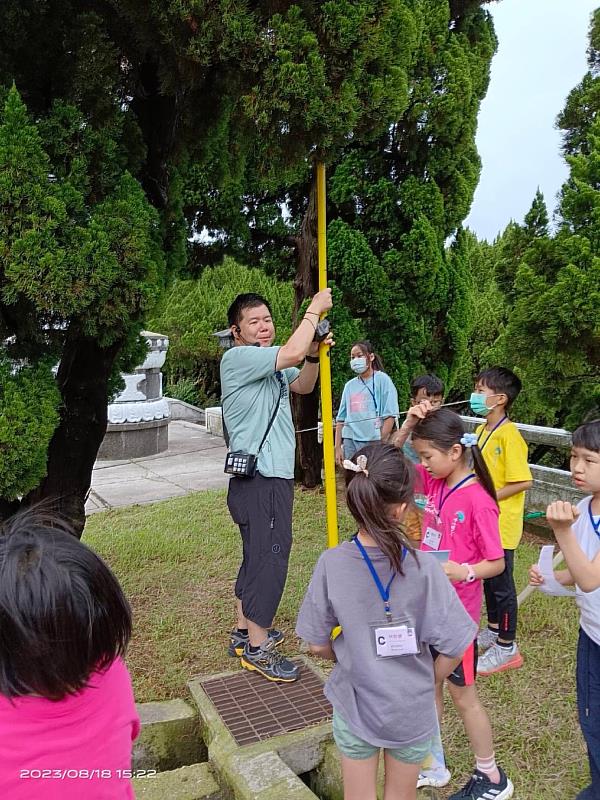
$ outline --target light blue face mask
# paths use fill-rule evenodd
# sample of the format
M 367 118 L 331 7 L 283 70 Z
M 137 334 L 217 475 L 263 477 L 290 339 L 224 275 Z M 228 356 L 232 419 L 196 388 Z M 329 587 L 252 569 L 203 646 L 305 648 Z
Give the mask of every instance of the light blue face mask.
M 486 403 L 486 395 L 475 392 L 473 392 L 470 397 L 469 404 L 473 413 L 479 416 L 486 417 L 493 409 L 488 407 Z
M 363 374 L 367 369 L 367 362 L 366 357 L 359 357 L 350 359 L 350 366 L 353 371 L 357 374 Z

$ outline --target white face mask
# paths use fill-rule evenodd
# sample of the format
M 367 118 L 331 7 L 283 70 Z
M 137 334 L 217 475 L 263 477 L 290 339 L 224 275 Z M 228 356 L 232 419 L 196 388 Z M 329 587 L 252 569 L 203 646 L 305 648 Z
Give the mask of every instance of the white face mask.
M 359 375 L 363 373 L 367 370 L 367 360 L 364 356 L 362 357 L 352 358 L 350 361 L 350 366 L 353 371 Z

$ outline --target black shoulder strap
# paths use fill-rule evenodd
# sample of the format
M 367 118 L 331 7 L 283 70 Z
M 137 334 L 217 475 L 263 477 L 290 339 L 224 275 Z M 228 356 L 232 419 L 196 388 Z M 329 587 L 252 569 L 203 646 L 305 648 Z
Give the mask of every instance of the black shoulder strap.
M 278 386 L 278 391 L 277 398 L 274 409 L 268 424 L 267 428 L 259 446 L 256 456 L 260 453 L 269 433 L 271 429 L 278 411 L 280 405 L 281 397 L 281 390 Z

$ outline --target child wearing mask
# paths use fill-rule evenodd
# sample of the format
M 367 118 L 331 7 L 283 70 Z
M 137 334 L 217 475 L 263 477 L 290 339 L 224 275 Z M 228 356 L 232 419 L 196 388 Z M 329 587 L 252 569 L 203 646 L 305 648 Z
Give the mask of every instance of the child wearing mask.
M 357 376 L 345 384 L 336 421 L 335 444 L 336 463 L 341 466 L 344 459 L 349 459 L 365 445 L 375 441 L 386 441 L 392 431 L 399 412 L 397 391 L 391 379 L 383 370 L 381 359 L 374 351 L 370 341 L 356 341 L 352 346 L 350 356 L 350 367 Z
M 532 477 L 528 462 L 527 445 L 516 426 L 508 417 L 508 411 L 522 388 L 521 380 L 510 370 L 502 367 L 494 367 L 480 372 L 476 379 L 475 390 L 469 399 L 473 413 L 486 418 L 485 423 L 477 427 L 478 445 L 493 481 L 500 509 L 499 526 L 505 561 L 505 569 L 500 575 L 484 580 L 484 587 L 488 625 L 478 636 L 478 646 L 481 653 L 476 671 L 483 676 L 523 666 L 523 658 L 516 643 L 517 619 L 517 594 L 513 576 L 514 554 L 522 536 L 525 499 L 525 491 L 532 486 Z

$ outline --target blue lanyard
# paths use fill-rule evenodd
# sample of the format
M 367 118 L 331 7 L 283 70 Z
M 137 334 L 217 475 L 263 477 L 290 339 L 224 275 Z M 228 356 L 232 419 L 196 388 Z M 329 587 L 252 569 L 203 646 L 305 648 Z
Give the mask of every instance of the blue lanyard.
M 387 620 L 391 620 L 391 613 L 389 601 L 390 589 L 392 583 L 396 575 L 395 571 L 392 575 L 386 587 L 384 588 L 371 560 L 364 547 L 355 535 L 353 539 L 369 569 L 383 602 Z M 404 559 L 406 552 L 406 548 L 402 548 L 402 559 Z
M 592 498 L 590 498 L 590 502 L 588 506 L 588 511 L 590 522 L 595 533 L 600 540 L 600 516 L 598 522 L 594 521 L 594 517 L 592 513 Z
M 373 388 L 371 389 L 367 383 L 360 377 L 359 379 L 363 384 L 369 392 L 373 400 L 375 408 L 375 414 L 378 415 L 378 410 L 376 397 L 375 392 L 375 370 L 372 376 L 372 384 Z
M 438 500 L 438 504 L 437 517 L 440 518 L 443 506 L 452 494 L 460 488 L 471 479 L 476 477 L 475 473 L 471 473 L 454 486 L 449 490 L 445 497 L 443 497 L 444 482 L 441 486 Z
M 477 443 L 481 452 L 483 450 L 495 431 L 506 421 L 508 420 L 508 417 L 505 415 L 493 428 L 489 433 L 489 434 L 482 445 L 478 445 L 485 431 L 485 428 L 480 432 Z

